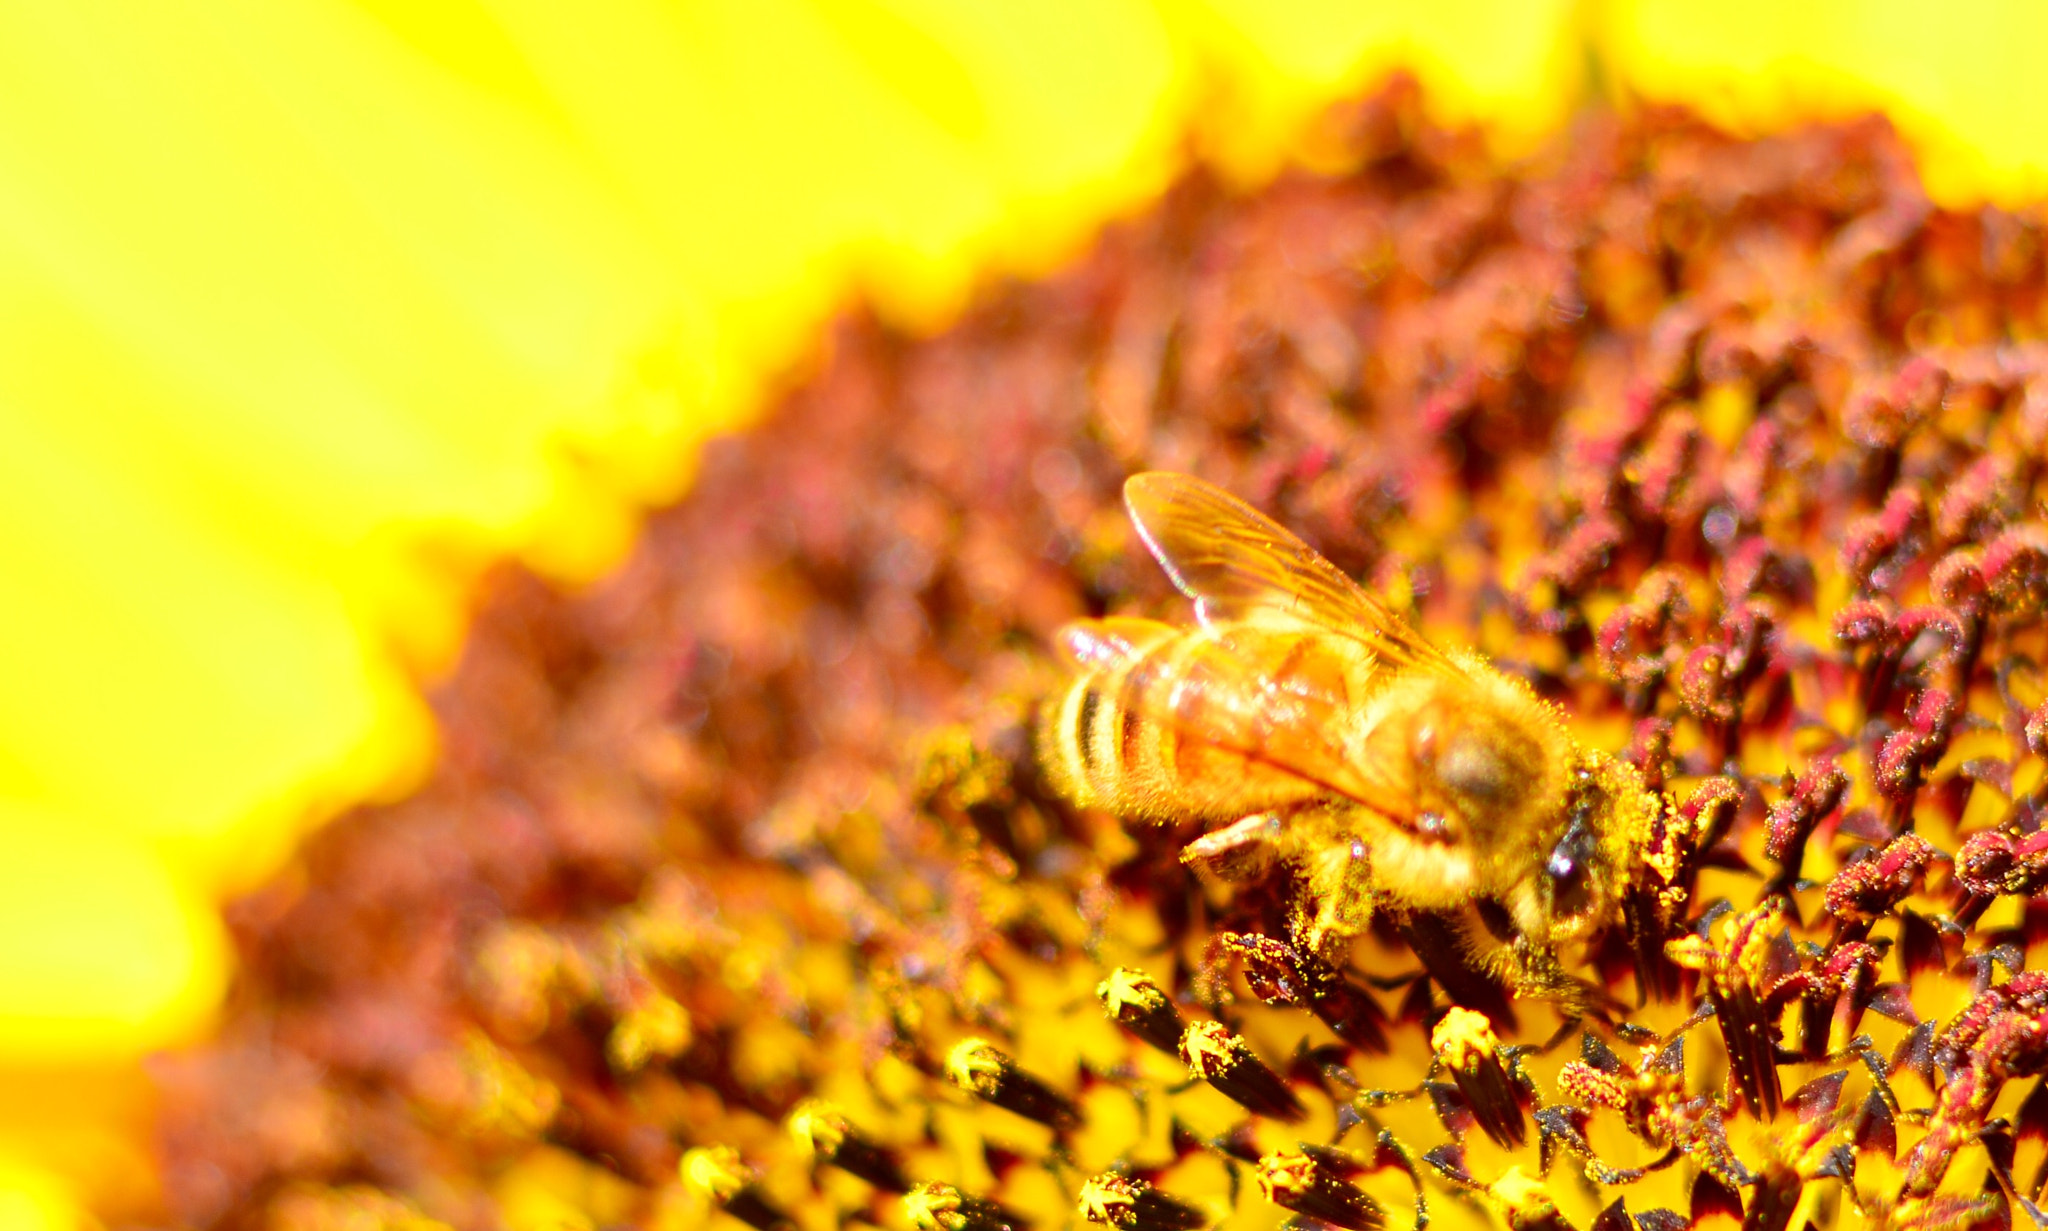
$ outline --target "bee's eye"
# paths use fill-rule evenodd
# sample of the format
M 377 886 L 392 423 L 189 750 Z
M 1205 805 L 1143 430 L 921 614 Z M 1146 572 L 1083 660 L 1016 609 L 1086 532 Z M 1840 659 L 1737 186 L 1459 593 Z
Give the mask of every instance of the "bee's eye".
M 1565 833 L 1553 847 L 1546 860 L 1544 870 L 1549 883 L 1552 912 L 1555 917 L 1570 917 L 1583 913 L 1590 905 L 1590 863 L 1595 852 L 1594 834 L 1583 816 L 1575 816 Z

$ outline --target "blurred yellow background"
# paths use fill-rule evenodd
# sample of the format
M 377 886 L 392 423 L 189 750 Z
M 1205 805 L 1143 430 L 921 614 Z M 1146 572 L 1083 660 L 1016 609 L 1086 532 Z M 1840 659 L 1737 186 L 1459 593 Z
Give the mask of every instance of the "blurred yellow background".
M 907 327 L 935 328 L 992 274 L 1046 270 L 1198 155 L 1250 183 L 1280 165 L 1318 109 L 1401 65 L 1421 75 L 1442 118 L 1484 121 L 1507 152 L 1525 148 L 1593 100 L 1686 99 L 1740 128 L 1883 106 L 1912 137 L 1942 200 L 2032 200 L 2048 167 L 2048 83 L 2028 62 L 2048 38 L 2042 5 L 1640 0 L 1439 0 L 1416 6 L 1304 0 L 618 0 L 218 0 L 194 5 L 0 0 L 0 533 L 0 1228 L 72 1225 L 82 1204 L 132 1210 L 148 1200 L 144 1053 L 202 1031 L 229 973 L 214 903 L 278 866 L 303 828 L 352 800 L 402 792 L 431 756 L 432 731 L 416 691 L 456 653 L 468 588 L 483 564 L 511 555 L 565 581 L 594 577 L 627 547 L 637 510 L 683 489 L 691 441 L 740 421 L 836 306 L 859 293 Z

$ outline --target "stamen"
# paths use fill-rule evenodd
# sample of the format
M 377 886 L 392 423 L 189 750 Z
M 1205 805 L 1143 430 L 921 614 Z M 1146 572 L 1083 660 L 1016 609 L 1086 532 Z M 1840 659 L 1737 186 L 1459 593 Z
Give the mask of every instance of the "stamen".
M 1061 1131 L 1078 1127 L 1081 1118 L 1072 1102 L 1035 1076 L 1020 1070 L 1008 1056 L 984 1039 L 968 1038 L 953 1047 L 944 1065 L 947 1077 L 959 1088 L 983 1100 Z
M 823 1100 L 811 1099 L 799 1104 L 788 1118 L 787 1127 L 791 1137 L 818 1161 L 836 1166 L 884 1190 L 899 1193 L 908 1192 L 910 1185 L 894 1155 L 859 1132 L 837 1106 Z
M 1207 1224 L 1210 1219 L 1201 1210 L 1160 1190 L 1145 1180 L 1114 1173 L 1106 1173 L 1092 1178 L 1083 1185 L 1078 1204 L 1079 1212 L 1090 1222 L 1108 1225 L 1120 1231 L 1192 1231 Z
M 1481 1014 L 1453 1006 L 1432 1031 L 1432 1047 L 1439 1062 L 1450 1071 L 1486 1136 L 1505 1148 L 1520 1147 L 1526 1136 L 1524 1112 L 1532 1097 L 1526 1079 L 1513 1079 L 1503 1061 L 1515 1062 L 1512 1055 L 1505 1056 L 1490 1022 Z
M 1379 1231 L 1386 1223 L 1384 1211 L 1377 1201 L 1346 1178 L 1324 1153 L 1304 1150 L 1272 1152 L 1259 1161 L 1256 1177 L 1261 1194 L 1275 1205 L 1347 1231 Z
M 1108 1017 L 1156 1049 L 1171 1055 L 1178 1055 L 1181 1037 L 1186 1027 L 1183 1019 L 1163 989 L 1148 974 L 1123 966 L 1115 970 L 1097 986 L 1096 992 Z
M 1254 1113 L 1290 1122 L 1304 1118 L 1306 1111 L 1282 1078 L 1254 1054 L 1244 1039 L 1217 1022 L 1206 1021 L 1190 1024 L 1181 1039 L 1179 1053 L 1191 1073 Z
M 728 1146 L 696 1147 L 684 1153 L 679 1164 L 679 1173 L 685 1189 L 759 1231 L 794 1231 L 795 1223 L 787 1214 L 770 1203 L 757 1189 L 755 1172 L 743 1162 L 738 1151 Z
M 1001 1205 L 987 1199 L 966 1194 L 953 1185 L 936 1182 L 919 1184 L 903 1197 L 903 1206 L 907 1219 L 917 1231 L 1023 1231 L 1029 1225 Z

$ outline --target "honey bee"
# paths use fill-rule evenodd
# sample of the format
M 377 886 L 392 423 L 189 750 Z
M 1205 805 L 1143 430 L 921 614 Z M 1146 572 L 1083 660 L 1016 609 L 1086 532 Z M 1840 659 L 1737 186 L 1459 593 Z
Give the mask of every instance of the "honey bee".
M 1052 782 L 1075 802 L 1133 818 L 1223 824 L 1185 847 L 1182 859 L 1242 880 L 1277 861 L 1293 874 L 1296 941 L 1331 957 L 1379 911 L 1453 937 L 1454 955 L 1517 995 L 1576 1000 L 1588 990 L 1564 973 L 1557 948 L 1589 937 L 1615 916 L 1660 803 L 1633 766 L 1576 742 L 1557 709 L 1471 651 L 1440 650 L 1293 534 L 1217 487 L 1184 474 L 1142 473 L 1127 481 L 1124 500 L 1140 536 L 1177 588 L 1195 602 L 1193 627 L 1120 616 L 1069 623 L 1057 640 L 1078 673 L 1041 728 L 1041 756 Z M 1430 966 L 1449 991 L 1457 980 Z

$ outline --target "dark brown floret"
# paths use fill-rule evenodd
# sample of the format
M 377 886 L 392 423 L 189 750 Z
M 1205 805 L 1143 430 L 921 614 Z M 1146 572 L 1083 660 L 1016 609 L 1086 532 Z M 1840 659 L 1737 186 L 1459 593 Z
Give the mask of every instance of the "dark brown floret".
M 1186 1023 L 1163 989 L 1148 974 L 1128 968 L 1118 968 L 1098 985 L 1096 993 L 1108 1016 L 1157 1049 L 1170 1055 L 1178 1055 Z
M 1756 1116 L 1766 1121 L 1776 1115 L 1782 1098 L 1777 1063 L 1779 1045 L 1778 1013 L 1789 1000 L 1797 963 L 1780 903 L 1772 902 L 1724 921 L 1713 930 L 1712 937 L 1690 936 L 1669 945 L 1670 955 L 1683 966 L 1703 973 L 1707 995 L 1729 1054 L 1730 1085 Z
M 1204 1226 L 1209 1220 L 1200 1210 L 1158 1189 L 1145 1180 L 1116 1174 L 1105 1174 L 1093 1178 L 1083 1185 L 1079 1200 L 1079 1210 L 1088 1221 L 1108 1225 L 1120 1231 L 1189 1231 Z
M 1302 1120 L 1307 1113 L 1283 1078 L 1258 1057 L 1242 1037 L 1216 1022 L 1195 1022 L 1186 1027 L 1178 1051 L 1191 1076 L 1206 1082 L 1251 1112 L 1289 1122 Z
M 682 1158 L 681 1169 L 684 1185 L 691 1191 L 757 1231 L 795 1231 L 796 1224 L 787 1214 L 769 1201 L 757 1188 L 753 1171 L 742 1162 L 737 1151 L 727 1147 L 706 1147 L 690 1151 Z
M 2012 529 L 1992 540 L 1984 549 L 1981 566 L 1991 601 L 2003 613 L 2037 617 L 2048 608 L 2048 530 L 2037 524 L 2029 523 Z
M 1295 1151 L 1280 1151 L 1263 1157 L 1258 1164 L 1256 1179 L 1262 1195 L 1276 1205 L 1346 1231 L 1377 1231 L 1386 1225 L 1385 1212 L 1378 1202 L 1350 1181 L 1345 1173 L 1349 1169 L 1327 1151 L 1305 1148 Z
M 911 1187 L 894 1152 L 878 1144 L 851 1124 L 844 1112 L 823 1100 L 811 1099 L 799 1105 L 790 1115 L 787 1126 L 792 1138 L 820 1162 L 837 1167 L 868 1182 L 884 1192 L 907 1193 Z
M 1497 1144 L 1508 1150 L 1520 1146 L 1526 1137 L 1525 1113 L 1536 1100 L 1534 1091 L 1520 1066 L 1518 1052 L 1503 1048 L 1488 1021 L 1480 1014 L 1454 1006 L 1433 1026 L 1431 1040 L 1437 1064 L 1449 1073 L 1482 1131 Z
M 904 1196 L 902 1203 L 905 1217 L 916 1231 L 1026 1231 L 1030 1224 L 995 1202 L 963 1192 L 954 1186 L 942 1183 L 925 1183 L 917 1186 Z
M 1667 940 L 1681 931 L 1691 911 L 1697 878 L 1710 849 L 1728 832 L 1741 797 L 1741 788 L 1731 779 L 1716 776 L 1701 783 L 1679 807 L 1661 809 L 1647 838 L 1637 879 L 1624 903 L 1624 919 L 1638 985 L 1646 998 L 1668 1002 L 1680 993 L 1679 971 L 1664 949 Z
M 1081 1121 L 1074 1103 L 1041 1079 L 1019 1068 L 1012 1058 L 982 1038 L 963 1039 L 948 1053 L 945 1063 L 946 1076 L 957 1088 L 992 1104 L 1057 1129 L 1075 1128 Z
M 1821 756 L 1792 784 L 1784 800 L 1770 808 L 1765 824 L 1765 854 L 1782 868 L 1781 885 L 1788 885 L 1799 876 L 1807 843 L 1819 823 L 1839 808 L 1850 786 L 1850 779 L 1831 756 Z

